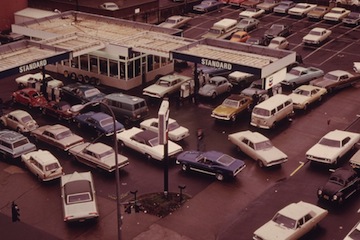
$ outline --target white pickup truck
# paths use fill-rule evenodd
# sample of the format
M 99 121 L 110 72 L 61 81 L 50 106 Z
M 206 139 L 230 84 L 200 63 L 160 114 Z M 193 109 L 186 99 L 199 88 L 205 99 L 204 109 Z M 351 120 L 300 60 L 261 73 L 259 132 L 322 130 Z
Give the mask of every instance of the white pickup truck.
M 35 84 L 38 82 L 42 83 L 43 81 L 43 75 L 40 71 L 39 73 L 31 74 L 27 74 L 19 77 L 15 79 L 16 83 L 17 83 L 19 88 L 31 87 L 35 88 Z M 53 77 L 48 74 L 45 74 L 45 79 L 47 82 L 48 87 L 53 88 L 59 88 L 63 86 L 64 85 L 62 81 L 54 79 Z

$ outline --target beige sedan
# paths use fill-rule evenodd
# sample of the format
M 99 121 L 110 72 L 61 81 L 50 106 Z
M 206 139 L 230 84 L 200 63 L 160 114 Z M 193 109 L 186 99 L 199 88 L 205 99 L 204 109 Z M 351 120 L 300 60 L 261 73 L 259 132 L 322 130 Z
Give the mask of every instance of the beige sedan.
M 297 88 L 289 95 L 290 97 L 293 101 L 294 107 L 295 109 L 299 109 L 306 110 L 310 104 L 317 101 L 321 101 L 326 94 L 327 92 L 328 91 L 324 88 L 318 87 L 310 85 L 302 85 Z

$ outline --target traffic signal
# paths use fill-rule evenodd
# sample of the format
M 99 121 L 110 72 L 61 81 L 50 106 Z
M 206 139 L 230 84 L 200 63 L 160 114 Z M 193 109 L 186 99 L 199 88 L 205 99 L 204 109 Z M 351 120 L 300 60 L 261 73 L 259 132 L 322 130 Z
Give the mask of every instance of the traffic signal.
M 20 209 L 18 208 L 17 203 L 16 205 L 13 201 L 12 203 L 12 222 L 20 221 L 20 212 L 19 214 Z

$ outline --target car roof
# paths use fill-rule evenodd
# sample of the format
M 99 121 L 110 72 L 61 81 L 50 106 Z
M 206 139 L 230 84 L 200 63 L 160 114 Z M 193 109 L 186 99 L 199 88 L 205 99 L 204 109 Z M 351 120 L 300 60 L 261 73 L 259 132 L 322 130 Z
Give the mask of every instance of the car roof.
M 277 212 L 279 213 L 282 215 L 283 215 L 292 219 L 296 219 L 297 220 L 301 218 L 307 214 L 311 212 L 311 210 L 307 208 L 302 207 L 296 203 L 292 203 Z
M 310 31 L 315 31 L 313 30 L 318 31 L 323 31 L 328 29 L 320 27 L 316 27 L 314 28 Z
M 296 88 L 298 89 L 310 91 L 316 89 L 321 89 L 323 88 L 312 85 L 302 85 Z
M 145 99 L 135 96 L 125 94 L 121 93 L 112 93 L 107 95 L 106 94 L 105 98 L 111 100 L 118 101 L 122 100 L 121 101 L 125 103 L 132 104 L 141 102 L 145 101 Z
M 50 132 L 56 135 L 57 133 L 62 132 L 65 130 L 70 130 L 69 128 L 63 125 L 57 124 L 53 125 L 48 125 L 40 127 L 40 128 L 44 127 L 46 131 Z
M 111 116 L 105 113 L 101 112 L 98 112 L 94 113 L 90 116 L 91 118 L 96 120 L 99 121 L 104 120 L 102 119 L 112 118 Z
M 250 97 L 243 95 L 235 94 L 231 94 L 227 99 L 235 100 L 238 101 L 244 99 L 251 99 Z
M 340 179 L 347 179 L 349 178 L 355 174 L 357 173 L 353 171 L 355 170 L 344 168 L 339 168 L 337 169 L 332 173 L 330 177 L 336 177 Z
M 255 142 L 260 142 L 264 141 L 269 140 L 269 139 L 260 133 L 258 132 L 252 132 L 249 130 L 243 132 L 246 133 L 246 136 L 250 141 Z
M 25 116 L 31 116 L 29 113 L 23 110 L 15 110 L 9 113 L 9 114 L 14 116 L 18 118 L 21 118 Z
M 336 70 L 328 72 L 328 73 L 335 75 L 339 75 L 348 74 L 348 72 L 343 70 Z
M 158 134 L 155 132 L 149 130 L 145 130 L 143 131 L 142 131 L 134 135 L 135 140 L 136 139 L 143 140 L 147 142 L 150 140 L 155 138 L 158 137 Z
M 210 80 L 212 81 L 216 81 L 216 82 L 220 81 L 227 80 L 225 77 L 219 76 L 213 76 L 215 77 L 211 77 Z
M 87 191 L 91 191 L 91 173 L 89 172 L 85 172 L 79 173 L 75 171 L 73 174 L 68 174 L 61 177 L 63 181 L 62 182 L 63 186 L 65 186 L 66 192 L 66 194 L 70 194 L 82 192 Z
M 99 142 L 91 144 L 90 144 L 85 148 L 92 152 L 97 153 L 95 154 L 100 154 L 113 148 L 103 143 Z
M 21 139 L 26 138 L 25 136 L 17 132 L 10 130 L 1 130 L 0 133 L 0 138 L 2 141 L 11 142 L 9 143 L 15 142 Z
M 272 40 L 277 41 L 275 40 L 279 41 L 286 40 L 286 38 L 278 36 L 278 37 L 273 38 L 271 41 L 274 41 Z
M 341 140 L 348 136 L 353 134 L 357 134 L 358 133 L 354 133 L 340 130 L 334 130 L 329 132 L 323 137 L 329 138 L 327 139 Z
M 56 157 L 47 150 L 43 150 L 39 149 L 39 150 L 32 152 L 29 153 L 30 156 L 43 165 L 49 164 L 52 163 L 56 163 L 60 162 L 55 158 Z

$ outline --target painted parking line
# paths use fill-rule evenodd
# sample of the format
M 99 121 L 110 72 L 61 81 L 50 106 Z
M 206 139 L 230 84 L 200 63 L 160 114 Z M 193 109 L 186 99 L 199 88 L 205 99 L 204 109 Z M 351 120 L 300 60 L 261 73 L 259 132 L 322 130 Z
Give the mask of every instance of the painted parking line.
M 299 162 L 300 164 L 290 175 L 290 177 L 296 174 L 296 172 L 298 172 L 305 164 L 305 162 Z

